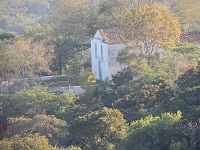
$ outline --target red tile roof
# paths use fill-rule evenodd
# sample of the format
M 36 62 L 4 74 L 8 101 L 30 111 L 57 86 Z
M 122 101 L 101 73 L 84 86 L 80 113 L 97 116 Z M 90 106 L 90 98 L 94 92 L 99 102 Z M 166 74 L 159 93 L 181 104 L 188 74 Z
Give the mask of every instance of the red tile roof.
M 109 44 L 114 44 L 125 43 L 126 39 L 125 41 L 125 33 L 123 31 L 119 30 L 104 30 L 100 29 L 98 30 L 103 39 L 103 42 Z
M 190 33 L 185 33 L 181 34 L 180 38 L 180 42 L 187 42 L 193 44 L 200 45 L 200 32 L 188 32 Z
M 122 30 L 106 30 L 100 29 L 98 30 L 103 39 L 103 42 L 109 44 L 116 44 L 125 43 L 126 41 L 125 32 Z M 193 44 L 200 45 L 200 32 L 188 32 L 190 33 L 185 33 L 181 34 L 180 38 L 180 42 L 187 42 Z

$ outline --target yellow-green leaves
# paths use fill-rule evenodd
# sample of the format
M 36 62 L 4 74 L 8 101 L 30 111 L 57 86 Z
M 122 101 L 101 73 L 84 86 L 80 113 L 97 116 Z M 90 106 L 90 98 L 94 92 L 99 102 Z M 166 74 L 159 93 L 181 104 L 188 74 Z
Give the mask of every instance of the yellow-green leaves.
M 180 32 L 180 26 L 179 22 L 172 14 L 172 12 L 163 6 L 157 5 L 152 5 L 150 6 L 145 4 L 137 8 L 136 9 L 132 14 L 132 12 L 126 13 L 127 29 L 126 27 L 128 39 L 136 41 L 141 42 L 144 44 L 144 48 L 143 48 L 145 52 L 150 53 L 151 49 L 155 46 L 162 45 L 165 43 L 174 43 L 179 40 Z
M 164 149 L 169 149 L 169 145 L 173 140 L 176 134 L 177 134 L 175 128 L 174 130 L 174 125 L 181 121 L 182 115 L 181 111 L 177 111 L 177 113 L 165 113 L 160 116 L 152 117 L 154 116 L 150 115 L 146 117 L 139 120 L 133 121 L 130 126 L 130 131 L 129 129 L 128 135 L 126 149 L 140 150 L 147 149 L 153 150 L 155 149 L 159 150 Z M 145 144 L 143 143 L 145 140 Z
M 48 49 L 42 44 L 44 43 L 34 43 L 29 39 L 23 39 L 21 38 L 16 40 L 11 44 L 7 45 L 7 48 L 6 48 L 9 53 L 11 59 L 7 62 L 9 63 L 13 66 L 14 70 L 13 70 L 15 75 L 20 79 L 28 78 L 32 78 L 36 76 L 41 72 L 50 72 L 49 65 L 50 62 L 52 57 L 48 53 Z
M 16 150 L 14 149 L 23 150 L 21 149 L 27 150 L 31 150 L 35 149 L 40 150 L 57 150 L 54 148 L 50 145 L 49 145 L 48 141 L 44 136 L 40 136 L 36 134 L 34 135 L 30 135 L 26 137 L 21 138 L 17 136 L 15 136 L 11 138 L 4 138 L 4 139 L 0 141 L 0 149 L 5 150 Z

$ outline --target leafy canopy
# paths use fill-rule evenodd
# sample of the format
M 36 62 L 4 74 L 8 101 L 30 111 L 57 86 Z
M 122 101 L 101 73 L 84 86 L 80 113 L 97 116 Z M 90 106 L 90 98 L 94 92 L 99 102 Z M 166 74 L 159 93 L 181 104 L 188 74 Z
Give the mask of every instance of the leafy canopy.
M 149 5 L 144 4 L 137 8 L 136 8 L 134 12 L 127 10 L 125 13 L 126 18 L 125 19 L 126 24 L 127 36 L 131 41 L 136 41 L 136 44 L 141 44 L 141 48 L 142 48 L 141 52 L 149 54 L 155 53 L 155 46 L 160 46 L 166 44 L 164 43 L 172 44 L 176 42 L 179 38 L 180 34 L 180 26 L 179 22 L 172 14 L 172 12 L 163 6 L 158 5 L 154 4 L 149 6 Z
M 126 122 L 123 118 L 123 114 L 118 110 L 113 110 L 108 108 L 104 108 L 101 110 L 92 112 L 87 114 L 83 116 L 78 117 L 72 124 L 71 129 L 70 128 L 71 134 L 75 137 L 76 141 L 78 136 L 79 143 L 80 142 L 89 149 L 101 149 L 101 148 L 105 149 L 109 149 L 112 147 L 116 147 L 112 144 L 117 144 L 115 143 L 126 137 L 127 126 Z
M 175 138 L 176 140 L 176 132 L 173 126 L 180 121 L 182 117 L 182 113 L 180 111 L 176 111 L 178 112 L 174 114 L 170 113 L 167 113 L 161 114 L 161 117 L 158 116 L 154 117 L 151 115 L 148 116 L 139 120 L 134 121 L 131 123 L 130 128 L 128 134 L 127 143 L 126 148 L 135 150 L 140 149 L 145 149 L 152 150 L 156 149 L 158 150 L 169 149 L 169 143 L 171 143 Z

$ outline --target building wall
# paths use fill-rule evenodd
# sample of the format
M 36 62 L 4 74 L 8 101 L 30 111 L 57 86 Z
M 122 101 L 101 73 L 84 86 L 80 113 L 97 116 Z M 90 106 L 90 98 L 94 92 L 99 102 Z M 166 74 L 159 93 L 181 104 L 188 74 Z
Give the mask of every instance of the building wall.
M 108 45 L 102 42 L 103 41 L 99 38 L 95 38 L 91 40 L 91 54 L 92 68 L 92 72 L 95 72 L 96 74 L 95 78 L 100 78 L 99 65 L 100 62 L 102 73 L 102 78 L 103 80 L 107 77 L 109 76 L 108 63 Z M 95 50 L 95 43 L 97 47 L 97 55 L 94 53 L 96 53 Z M 102 46 L 103 55 L 102 57 L 101 47 Z
M 118 62 L 117 60 L 118 54 L 119 54 L 121 50 L 125 48 L 125 44 L 108 44 L 104 43 L 102 38 L 98 30 L 97 31 L 94 37 L 91 41 L 91 54 L 92 72 L 96 72 L 96 76 L 95 77 L 99 79 L 100 77 L 100 75 L 103 80 L 107 77 L 109 78 L 113 77 L 111 75 L 115 74 L 123 68 L 125 67 L 125 65 Z M 101 76 L 100 71 L 101 70 L 102 74 Z M 99 65 L 100 62 L 101 68 Z M 102 48 L 102 53 L 101 51 Z M 101 69 L 99 69 L 100 67 Z M 98 50 L 95 50 L 96 49 Z
M 121 50 L 125 48 L 125 44 L 110 44 L 108 47 L 108 59 L 109 57 L 108 64 L 109 73 L 109 77 L 110 79 L 112 74 L 113 75 L 117 73 L 119 71 L 125 67 L 126 67 L 126 65 L 119 62 L 117 60 L 118 55 L 121 51 Z

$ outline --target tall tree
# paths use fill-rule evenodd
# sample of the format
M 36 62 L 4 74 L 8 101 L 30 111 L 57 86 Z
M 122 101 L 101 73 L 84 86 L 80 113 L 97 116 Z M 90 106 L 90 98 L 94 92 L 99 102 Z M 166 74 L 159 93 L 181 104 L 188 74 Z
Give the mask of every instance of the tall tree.
M 48 72 L 49 70 L 49 64 L 51 60 L 51 56 L 48 53 L 48 49 L 44 47 L 42 43 L 34 43 L 30 40 L 25 40 L 21 38 L 16 40 L 15 40 L 13 44 L 7 46 L 7 51 L 9 51 L 9 56 L 10 54 L 11 59 L 9 63 L 11 63 L 14 69 L 14 72 L 19 79 L 27 78 L 31 78 L 38 75 L 39 73 L 44 72 Z
M 177 41 L 179 40 L 180 32 L 180 26 L 179 22 L 172 14 L 172 12 L 163 6 L 156 5 L 152 5 L 150 6 L 145 4 L 135 9 L 134 13 L 128 10 L 125 14 L 126 18 L 125 17 L 126 24 L 127 36 L 131 41 L 135 41 L 136 43 L 140 45 L 141 49 L 140 50 L 141 53 L 151 54 L 155 53 L 158 49 L 158 46 L 162 46 L 167 43 L 168 44 L 173 44 Z
M 90 11 L 90 1 L 88 0 L 78 0 L 71 2 L 73 1 L 66 0 L 68 1 L 59 0 L 56 4 L 54 9 L 53 9 L 49 18 L 49 22 L 51 23 L 52 33 L 53 37 L 52 40 L 55 45 L 55 51 L 54 49 L 55 57 L 53 63 L 52 69 L 59 72 L 59 74 L 63 74 L 65 69 L 67 65 L 70 66 L 72 61 L 76 61 L 79 59 L 73 59 L 76 58 L 76 54 L 80 51 L 88 49 L 90 46 L 89 41 L 89 37 L 94 31 L 91 32 L 93 26 L 89 23 L 96 20 L 92 19 L 90 19 L 95 13 L 93 14 L 89 12 L 93 10 L 92 8 Z M 80 54 L 77 55 L 80 56 Z
M 2 33 L 4 34 L 0 34 L 0 82 L 5 80 L 7 81 L 12 77 L 13 73 L 12 70 L 13 72 L 12 64 L 10 63 L 9 62 L 11 58 L 10 59 L 9 53 L 6 49 L 6 45 L 11 42 L 12 42 L 12 40 L 16 37 L 12 34 L 8 33 Z

